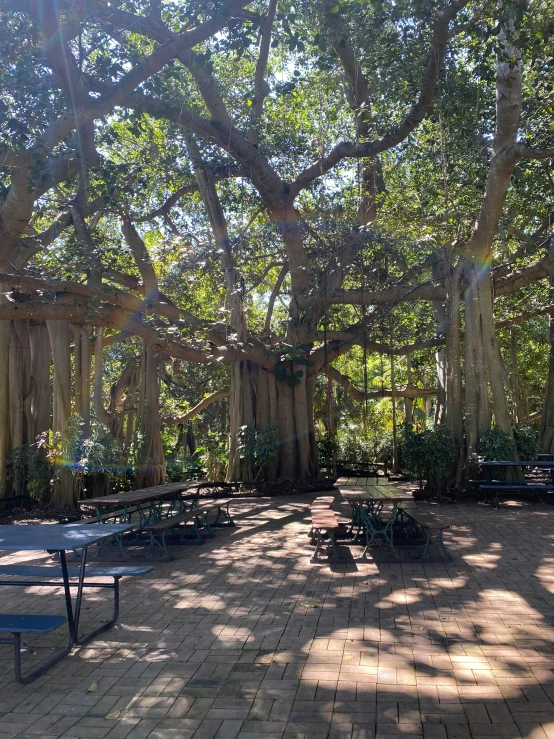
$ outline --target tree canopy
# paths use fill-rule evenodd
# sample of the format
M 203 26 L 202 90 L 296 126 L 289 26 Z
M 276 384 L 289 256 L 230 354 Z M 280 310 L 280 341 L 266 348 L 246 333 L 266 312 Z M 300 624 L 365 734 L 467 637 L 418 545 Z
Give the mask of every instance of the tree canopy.
M 70 455 L 73 469 L 93 438 L 142 484 L 161 482 L 172 463 L 200 452 L 231 479 L 315 479 L 318 475 L 318 441 L 338 436 L 345 454 L 381 454 L 394 421 L 446 427 L 456 453 L 450 482 L 462 484 L 481 440 L 493 426 L 512 440 L 516 425 L 540 418 L 543 449 L 554 445 L 554 328 L 548 326 L 554 308 L 552 222 L 554 215 L 554 15 L 551 1 L 497 3 L 366 0 L 179 2 L 119 0 L 6 0 L 0 3 L 0 283 L 0 483 L 6 492 L 25 484 L 14 474 L 21 451 L 47 435 L 52 459 Z M 66 468 L 57 462 L 54 501 L 65 508 L 80 494 Z

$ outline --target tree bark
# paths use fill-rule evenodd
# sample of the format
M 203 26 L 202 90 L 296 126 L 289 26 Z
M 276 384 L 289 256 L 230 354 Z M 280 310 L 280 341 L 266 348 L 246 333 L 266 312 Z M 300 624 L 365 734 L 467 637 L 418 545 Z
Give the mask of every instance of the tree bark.
M 69 418 L 71 413 L 71 380 L 70 337 L 69 322 L 64 320 L 48 320 L 47 324 L 52 352 L 54 370 L 53 391 L 53 433 L 61 438 L 65 435 Z M 62 460 L 55 465 L 54 486 L 52 504 L 61 510 L 74 508 L 73 480 L 70 469 L 66 465 L 74 460 Z
M 49 333 L 46 325 L 31 322 L 29 328 L 32 391 L 31 410 L 35 438 L 49 430 L 50 426 L 51 404 L 51 393 L 50 370 L 51 361 Z
M 165 480 L 166 468 L 161 435 L 161 429 L 159 407 L 159 359 L 156 351 L 152 346 L 144 345 L 143 354 L 143 370 L 142 374 L 143 382 L 142 394 L 143 402 L 143 410 L 140 420 L 140 430 L 142 434 L 142 446 L 137 473 L 137 486 L 141 488 L 163 484 Z

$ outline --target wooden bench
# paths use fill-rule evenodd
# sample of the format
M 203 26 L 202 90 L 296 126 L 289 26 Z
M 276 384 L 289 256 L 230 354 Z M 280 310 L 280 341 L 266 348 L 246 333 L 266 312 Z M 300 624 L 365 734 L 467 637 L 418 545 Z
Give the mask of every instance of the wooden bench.
M 314 553 L 310 561 L 315 562 L 319 561 L 319 550 L 325 545 L 331 549 L 332 553 L 336 559 L 340 560 L 341 558 L 336 545 L 335 537 L 341 525 L 339 521 L 336 513 L 328 508 L 316 508 L 311 509 L 311 529 L 313 540 L 316 546 Z M 327 541 L 324 540 L 327 536 Z
M 319 508 L 330 508 L 335 501 L 335 496 L 320 496 L 314 500 L 310 505 L 310 509 Z
M 418 508 L 415 502 L 406 502 L 398 504 L 399 510 L 409 518 L 417 528 L 421 530 L 425 538 L 425 545 L 421 556 L 424 557 L 428 554 L 433 544 L 441 548 L 445 556 L 449 555 L 443 540 L 443 534 L 444 530 L 451 528 L 451 524 L 445 521 L 430 511 L 424 511 Z
M 204 540 L 199 531 L 206 529 L 208 536 L 213 537 L 212 527 L 220 525 L 234 526 L 235 524 L 229 512 L 229 505 L 233 499 L 214 499 L 193 507 L 185 511 L 144 526 L 143 530 L 151 535 L 146 557 L 150 557 L 153 546 L 158 546 L 170 562 L 173 558 L 167 549 L 166 538 L 167 533 L 181 529 L 187 529 L 187 523 L 192 523 L 193 533 L 193 538 L 197 544 L 203 544 Z M 210 524 L 207 515 L 217 509 L 216 520 Z M 227 524 L 221 524 L 219 520 L 222 515 L 227 518 Z M 181 541 L 187 535 L 183 532 L 181 536 Z
M 335 496 L 318 496 L 310 505 L 310 509 L 312 513 L 316 510 L 329 510 L 335 501 Z M 315 533 L 313 527 L 310 529 L 309 536 L 312 544 L 316 545 L 316 540 Z
M 14 645 L 14 670 L 16 679 L 19 683 L 26 684 L 39 677 L 54 664 L 59 661 L 60 656 L 65 656 L 67 650 L 63 650 L 63 654 L 57 653 L 26 677 L 22 676 L 21 655 L 21 634 L 42 634 L 52 632 L 67 621 L 66 617 L 54 615 L 32 615 L 10 614 L 0 614 L 0 633 L 11 633 L 11 638 L 0 638 L 0 644 Z

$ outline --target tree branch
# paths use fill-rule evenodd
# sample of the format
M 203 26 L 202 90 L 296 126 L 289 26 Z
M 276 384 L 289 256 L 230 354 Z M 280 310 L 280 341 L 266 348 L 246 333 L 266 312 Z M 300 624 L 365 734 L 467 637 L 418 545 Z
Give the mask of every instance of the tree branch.
M 332 366 L 328 365 L 320 371 L 332 379 L 344 388 L 353 399 L 359 402 L 363 402 L 367 400 L 374 400 L 393 396 L 393 391 L 390 389 L 383 389 L 369 392 L 365 392 L 356 388 L 348 377 Z M 395 388 L 394 393 L 394 397 L 415 398 L 434 396 L 437 392 L 435 388 L 418 388 L 413 385 L 409 385 L 403 388 Z
M 465 7 L 469 0 L 456 0 L 437 12 L 433 26 L 433 34 L 427 67 L 418 99 L 402 123 L 379 139 L 367 143 L 341 142 L 332 149 L 329 154 L 303 171 L 289 186 L 289 196 L 292 202 L 300 192 L 339 163 L 344 158 L 371 157 L 396 146 L 404 140 L 423 120 L 433 100 L 436 85 L 445 56 L 449 34 L 449 25 L 461 8 Z
M 215 392 L 209 396 L 204 398 L 196 405 L 186 413 L 180 416 L 172 416 L 162 417 L 161 420 L 162 424 L 171 425 L 180 425 L 187 422 L 196 416 L 212 404 L 218 400 L 229 396 L 230 392 L 229 388 L 225 388 Z
M 252 108 L 249 135 L 249 141 L 257 147 L 259 139 L 259 127 L 263 110 L 264 101 L 270 90 L 265 79 L 269 55 L 272 29 L 275 17 L 277 4 L 277 0 L 269 0 L 268 10 L 267 15 L 262 24 L 262 29 L 259 54 L 256 66 L 254 84 L 254 96 Z

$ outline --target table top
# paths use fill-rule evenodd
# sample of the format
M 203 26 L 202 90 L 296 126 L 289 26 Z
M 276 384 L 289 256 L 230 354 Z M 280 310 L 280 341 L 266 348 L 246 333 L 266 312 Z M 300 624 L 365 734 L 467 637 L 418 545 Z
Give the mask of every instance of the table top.
M 127 524 L 43 524 L 21 525 L 0 525 L 0 550 L 9 551 L 35 550 L 64 551 L 85 547 L 116 534 L 123 533 L 133 528 Z
M 198 485 L 189 481 L 185 482 L 170 483 L 137 490 L 132 490 L 122 493 L 83 500 L 83 504 L 119 506 L 121 505 L 142 503 L 171 495 L 175 493 L 187 490 L 190 488 L 198 487 Z
M 397 489 L 392 486 L 388 487 L 367 486 L 363 488 L 345 489 L 340 489 L 341 494 L 344 499 L 350 501 L 380 501 L 392 503 L 414 501 L 413 495 Z
M 370 485 L 387 486 L 391 485 L 387 478 L 375 476 L 365 476 L 363 477 L 342 477 L 337 480 L 335 484 L 338 486 L 350 487 L 355 486 L 357 487 L 362 486 L 362 487 Z
M 489 466 L 505 467 L 529 466 L 550 468 L 554 467 L 554 460 L 546 461 L 548 460 L 532 460 L 530 461 L 486 461 L 478 462 L 479 466 L 485 467 Z

